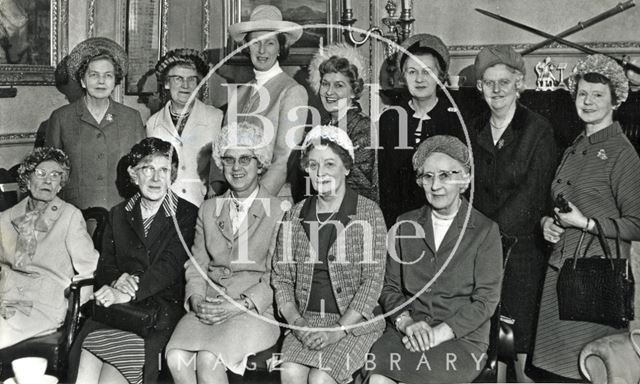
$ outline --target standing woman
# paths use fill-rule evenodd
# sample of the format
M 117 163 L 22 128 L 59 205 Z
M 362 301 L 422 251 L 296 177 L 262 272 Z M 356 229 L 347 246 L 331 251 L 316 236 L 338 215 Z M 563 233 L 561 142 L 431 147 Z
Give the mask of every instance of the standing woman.
M 252 12 L 248 21 L 234 24 L 229 27 L 229 36 L 238 43 L 243 44 L 253 41 L 248 50 L 255 76 L 250 83 L 238 85 L 228 85 L 228 105 L 224 121 L 225 126 L 245 121 L 262 127 L 272 155 L 271 165 L 259 182 L 273 195 L 290 198 L 292 193 L 287 179 L 288 173 L 287 165 L 293 147 L 301 143 L 304 135 L 304 127 L 307 119 L 308 97 L 305 88 L 280 68 L 279 61 L 287 58 L 290 47 L 302 36 L 302 30 L 298 24 L 282 20 L 281 10 L 271 5 L 259 5 Z M 225 188 L 226 181 L 221 170 L 212 164 L 210 176 L 210 195 L 220 194 Z M 282 29 L 289 29 L 280 33 L 272 34 Z
M 375 151 L 371 147 L 372 125 L 370 118 L 364 114 L 358 101 L 363 93 L 365 72 L 364 61 L 356 49 L 339 44 L 335 44 L 321 49 L 315 54 L 309 66 L 309 81 L 313 89 L 319 94 L 323 107 L 329 116 L 321 121 L 323 125 L 329 125 L 341 128 L 347 133 L 354 146 L 355 156 L 354 163 L 346 180 L 349 187 L 359 194 L 377 202 L 378 198 L 377 176 L 375 171 Z
M 285 338 L 282 348 L 281 381 L 286 384 L 315 383 L 349 383 L 353 375 L 364 363 L 369 349 L 384 329 L 384 319 L 374 319 L 373 310 L 377 303 L 383 284 L 386 250 L 386 228 L 381 211 L 373 201 L 359 195 L 348 187 L 346 177 L 354 167 L 354 148 L 346 133 L 340 128 L 329 126 L 317 126 L 309 132 L 302 146 L 302 166 L 308 173 L 317 194 L 302 201 L 286 214 L 280 231 L 273 264 L 272 279 L 278 310 L 293 330 Z
M 87 320 L 74 345 L 72 361 L 77 361 L 76 355 L 81 347 L 77 383 L 110 383 L 115 382 L 144 383 L 156 383 L 158 378 L 160 356 L 175 326 L 184 313 L 182 304 L 184 297 L 184 264 L 187 260 L 187 248 L 193 244 L 197 207 L 174 194 L 169 187 L 177 175 L 178 159 L 170 143 L 156 138 L 146 138 L 132 147 L 127 157 L 129 165 L 127 170 L 132 182 L 139 190 L 134 196 L 111 209 L 103 237 L 102 250 L 95 276 L 95 295 L 96 305 L 106 307 L 116 304 L 131 302 L 148 304 L 158 309 L 158 317 L 154 328 L 144 339 L 133 333 L 110 327 L 96 319 Z
M 158 80 L 162 87 L 162 91 L 169 96 L 169 101 L 165 104 L 164 108 L 149 118 L 146 125 L 147 136 L 160 138 L 171 143 L 177 151 L 180 164 L 176 181 L 172 185 L 172 190 L 179 196 L 199 207 L 206 196 L 206 180 L 202 180 L 201 174 L 198 168 L 198 164 L 209 163 L 208 148 L 220 131 L 223 115 L 219 109 L 203 103 L 196 97 L 191 104 L 187 105 L 188 100 L 201 80 L 209 72 L 205 57 L 198 50 L 184 48 L 170 51 L 160 59 L 155 68 Z M 206 170 L 204 178 L 208 178 L 208 170 Z
M 52 112 L 46 134 L 45 145 L 63 149 L 69 157 L 73 171 L 62 193 L 63 199 L 81 209 L 96 206 L 110 208 L 122 200 L 116 188 L 117 164 L 133 145 L 144 138 L 144 128 L 139 112 L 111 99 L 112 92 L 116 85 L 120 84 L 127 72 L 128 59 L 126 53 L 122 47 L 110 39 L 99 37 L 88 39 L 78 44 L 68 56 L 69 75 L 81 83 L 85 96 Z
M 556 208 L 554 214 L 542 218 L 541 224 L 545 240 L 554 244 L 545 279 L 532 365 L 559 376 L 553 381 L 561 381 L 565 378 L 581 379 L 578 362 L 579 354 L 583 346 L 592 340 L 621 331 L 611 327 L 595 323 L 559 320 L 556 288 L 559 271 L 565 260 L 572 257 L 583 232 L 589 237 L 597 236 L 594 219 L 600 223 L 611 248 L 615 249 L 616 223 L 620 230 L 622 258 L 629 258 L 630 242 L 640 240 L 640 160 L 635 150 L 623 132 L 618 122 L 613 121 L 613 112 L 627 99 L 629 87 L 623 69 L 615 61 L 602 55 L 591 55 L 580 61 L 569 83 L 569 89 L 574 97 L 578 116 L 585 122 L 585 129 L 566 150 L 551 186 L 553 197 L 562 194 L 568 200 L 571 212 L 562 214 Z M 598 241 L 593 241 L 586 256 L 602 255 L 603 251 Z M 554 216 L 560 225 L 555 225 Z
M 505 269 L 502 293 L 503 311 L 514 319 L 515 347 L 518 357 L 516 369 L 517 381 L 522 382 L 528 380 L 524 374 L 524 365 L 532 345 L 545 266 L 544 244 L 538 222 L 549 207 L 549 187 L 556 164 L 556 151 L 552 127 L 544 117 L 528 109 L 518 102 L 519 94 L 524 88 L 525 65 L 522 57 L 509 46 L 495 46 L 481 49 L 475 61 L 475 70 L 478 81 L 477 86 L 489 107 L 489 112 L 473 119 L 470 130 L 475 168 L 475 188 L 473 198 L 473 206 L 498 224 L 502 235 L 517 239 Z

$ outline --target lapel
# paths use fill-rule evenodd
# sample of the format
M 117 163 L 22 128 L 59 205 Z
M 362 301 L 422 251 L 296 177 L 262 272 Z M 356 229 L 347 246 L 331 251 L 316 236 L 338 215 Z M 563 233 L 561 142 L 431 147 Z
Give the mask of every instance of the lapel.
M 480 123 L 478 127 L 477 140 L 479 146 L 489 153 L 493 154 L 495 149 L 491 132 L 489 121 L 490 117 L 490 113 L 486 112 L 480 120 Z
M 464 227 L 466 219 L 470 206 L 466 199 L 462 197 L 462 203 L 453 221 L 441 243 L 437 253 L 447 256 L 453 249 L 461 234 L 468 230 L 473 230 L 475 227 L 474 220 L 471 212 L 469 212 L 470 216 L 466 228 Z M 432 240 L 433 239 L 433 235 L 431 231 Z
M 163 109 L 163 113 L 160 125 L 163 130 L 172 137 L 180 143 L 180 137 L 174 124 L 173 123 L 170 112 L 170 107 L 171 101 L 168 101 Z
M 434 239 L 432 222 L 431 215 L 431 208 L 427 205 L 422 208 L 420 212 L 420 216 L 417 218 L 417 222 L 421 225 L 425 234 L 424 240 L 427 246 L 434 255 L 436 254 L 435 242 Z
M 144 229 L 141 215 L 140 204 L 140 194 L 138 193 L 131 198 L 130 198 L 124 209 L 124 214 L 126 221 L 130 226 L 133 231 L 138 237 L 141 242 L 146 245 L 147 243 L 146 238 L 144 234 Z
M 172 217 L 167 215 L 163 207 L 161 207 L 156 214 L 150 227 L 147 235 L 145 239 L 145 243 L 148 249 L 151 245 L 160 241 L 162 237 L 166 236 L 173 231 L 174 222 Z
M 245 219 L 247 224 L 246 226 L 240 225 L 238 230 L 234 236 L 234 240 L 238 238 L 241 234 L 248 233 L 252 233 L 259 224 L 262 218 L 266 213 L 264 209 L 262 199 L 268 199 L 271 197 L 265 192 L 264 188 L 259 187 L 258 193 L 255 198 L 248 211 Z
M 227 190 L 221 197 L 216 199 L 216 204 L 215 208 L 213 212 L 214 218 L 220 231 L 225 238 L 229 241 L 233 241 L 234 239 L 233 230 L 231 222 L 229 210 L 230 198 L 230 190 Z
M 109 97 L 109 106 L 103 118 L 101 123 L 98 123 L 93 116 L 89 111 L 85 103 L 83 97 L 77 101 L 76 110 L 80 120 L 98 129 L 102 130 L 112 124 L 115 124 L 114 120 L 117 113 L 115 102 Z

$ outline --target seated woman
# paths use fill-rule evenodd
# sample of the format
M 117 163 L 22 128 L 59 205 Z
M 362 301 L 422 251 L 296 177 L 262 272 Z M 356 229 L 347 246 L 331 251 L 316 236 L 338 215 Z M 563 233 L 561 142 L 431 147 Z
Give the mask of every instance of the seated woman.
M 354 48 L 336 44 L 321 48 L 314 56 L 309 66 L 309 81 L 312 87 L 318 94 L 328 117 L 322 119 L 321 124 L 339 127 L 345 131 L 354 146 L 354 156 L 353 165 L 346 179 L 347 185 L 357 193 L 371 200 L 378 201 L 378 189 L 377 178 L 375 174 L 375 153 L 371 146 L 372 124 L 370 118 L 363 113 L 358 101 L 362 94 L 364 87 L 365 68 L 364 61 Z
M 79 209 L 56 197 L 68 179 L 71 164 L 65 153 L 58 149 L 45 147 L 36 149 L 25 157 L 18 170 L 18 180 L 21 190 L 28 192 L 28 197 L 0 214 L 0 350 L 32 337 L 52 333 L 63 324 L 67 307 L 65 293 L 74 275 L 90 275 L 94 272 L 99 256 L 87 231 L 85 222 Z
M 330 126 L 317 126 L 309 132 L 302 146 L 302 166 L 307 172 L 318 194 L 300 202 L 286 215 L 278 237 L 277 249 L 273 264 L 272 281 L 279 311 L 293 331 L 285 337 L 282 349 L 281 379 L 283 383 L 346 383 L 351 381 L 352 374 L 363 365 L 371 345 L 381 335 L 384 325 L 381 318 L 374 319 L 373 310 L 377 303 L 383 280 L 386 251 L 386 228 L 382 213 L 375 203 L 359 195 L 348 187 L 345 179 L 352 169 L 354 158 L 354 146 L 343 129 Z
M 424 207 L 399 216 L 394 248 L 390 250 L 392 257 L 388 258 L 386 274 L 380 302 L 390 321 L 383 335 L 372 348 L 376 367 L 365 372 L 371 384 L 392 383 L 426 383 L 471 382 L 483 368 L 489 342 L 490 320 L 499 301 L 502 276 L 502 248 L 498 226 L 469 205 L 462 195 L 470 183 L 470 161 L 468 149 L 460 140 L 451 136 L 437 135 L 422 141 L 413 158 L 413 165 L 418 183 L 424 190 L 427 202 Z
M 138 186 L 139 192 L 111 209 L 104 234 L 102 251 L 96 272 L 95 287 L 100 287 L 94 294 L 97 305 L 107 307 L 116 304 L 129 302 L 150 303 L 160 308 L 156 328 L 144 340 L 136 334 L 112 328 L 93 319 L 87 321 L 76 344 L 82 346 L 77 383 L 88 383 L 122 381 L 126 379 L 129 383 L 156 382 L 159 368 L 158 357 L 166 344 L 175 326 L 183 314 L 184 280 L 183 266 L 187 259 L 187 252 L 181 240 L 188 246 L 192 245 L 198 208 L 174 194 L 169 188 L 176 176 L 178 164 L 177 156 L 170 143 L 156 138 L 147 138 L 132 147 L 128 157 L 129 164 L 128 171 L 133 183 Z
M 270 151 L 263 143 L 263 128 L 243 121 L 238 126 L 225 126 L 213 145 L 213 158 L 223 172 L 230 189 L 221 196 L 205 201 L 200 208 L 191 260 L 186 263 L 186 289 L 185 308 L 189 311 L 179 323 L 167 347 L 167 361 L 176 383 L 228 383 L 225 368 L 242 375 L 246 367 L 246 357 L 275 345 L 281 331 L 274 319 L 273 292 L 270 285 L 271 263 L 279 222 L 283 214 L 280 200 L 259 184 L 259 180 L 270 164 L 272 156 Z

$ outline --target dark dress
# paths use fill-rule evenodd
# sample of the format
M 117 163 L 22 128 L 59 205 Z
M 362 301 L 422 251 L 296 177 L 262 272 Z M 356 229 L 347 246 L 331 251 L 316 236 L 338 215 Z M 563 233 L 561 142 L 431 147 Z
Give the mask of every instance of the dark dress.
M 534 334 L 545 267 L 544 241 L 540 229 L 540 218 L 550 209 L 549 188 L 556 166 L 556 150 L 552 127 L 545 118 L 518 103 L 512 120 L 497 143 L 493 142 L 488 112 L 474 119 L 470 125 L 470 132 L 475 165 L 473 199 L 474 207 L 498 223 L 501 233 L 517 239 L 505 268 L 505 273 L 502 291 L 503 312 L 514 319 L 515 343 L 517 353 L 529 353 Z
M 466 143 L 464 131 L 456 110 L 445 97 L 439 97 L 438 102 L 428 114 L 430 119 L 421 119 L 414 116 L 415 110 L 408 104 L 411 99 L 409 95 L 405 95 L 397 105 L 388 108 L 381 114 L 379 125 L 381 149 L 378 153 L 378 168 L 380 196 L 380 205 L 385 217 L 385 221 L 389 227 L 393 225 L 400 214 L 416 209 L 426 204 L 425 192 L 415 183 L 415 173 L 412 166 L 412 157 L 419 143 L 434 135 L 452 135 L 458 137 L 462 142 Z M 406 113 L 407 119 L 405 129 L 400 118 L 400 112 Z M 406 142 L 400 139 L 406 130 Z M 421 125 L 421 132 L 416 134 L 419 125 Z
M 170 191 L 156 215 L 145 237 L 140 205 L 140 193 L 112 208 L 105 230 L 102 250 L 96 271 L 94 288 L 98 289 L 104 285 L 110 285 L 125 272 L 139 276 L 140 280 L 135 302 L 151 298 L 162 308 L 162 315 L 158 322 L 163 324 L 162 329 L 154 331 L 145 338 L 144 343 L 145 362 L 143 379 L 145 383 L 156 383 L 159 371 L 159 360 L 176 324 L 184 314 L 184 264 L 187 260 L 187 253 L 176 231 L 171 213 L 175 213 L 175 217 L 186 245 L 190 248 L 193 242 L 198 208 Z M 73 365 L 78 363 L 83 341 L 93 331 L 109 329 L 109 327 L 92 319 L 88 319 L 73 345 L 70 360 Z M 72 370 L 71 379 L 77 373 Z
M 428 206 L 401 215 L 397 221 L 410 221 L 398 227 L 395 243 L 395 255 L 388 257 L 383 290 L 379 301 L 387 317 L 387 327 L 383 335 L 372 347 L 375 365 L 367 364 L 362 371 L 367 378 L 374 374 L 380 374 L 396 381 L 410 384 L 471 382 L 479 374 L 485 363 L 485 354 L 489 343 L 490 321 L 498 303 L 502 276 L 502 247 L 497 224 L 471 207 L 468 223 L 466 219 L 470 206 L 464 199 L 459 210 L 440 245 L 436 251 L 432 226 L 432 209 Z M 401 340 L 403 335 L 395 329 L 394 321 L 406 309 L 415 321 L 423 320 L 433 327 L 444 322 L 453 330 L 456 337 L 424 352 L 411 352 L 405 348 Z M 455 370 L 447 362 L 452 353 L 456 357 Z M 424 237 L 416 236 L 415 223 L 424 230 Z M 441 275 L 433 280 L 441 270 Z M 397 365 L 391 363 L 397 359 Z

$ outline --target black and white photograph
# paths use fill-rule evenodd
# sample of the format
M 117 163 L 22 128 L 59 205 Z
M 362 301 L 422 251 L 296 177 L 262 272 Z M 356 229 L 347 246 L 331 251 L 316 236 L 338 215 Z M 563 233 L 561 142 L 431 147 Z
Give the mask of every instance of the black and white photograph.
M 640 6 L 633 0 L 61 0 L 0 0 L 0 384 L 233 384 L 640 383 Z

